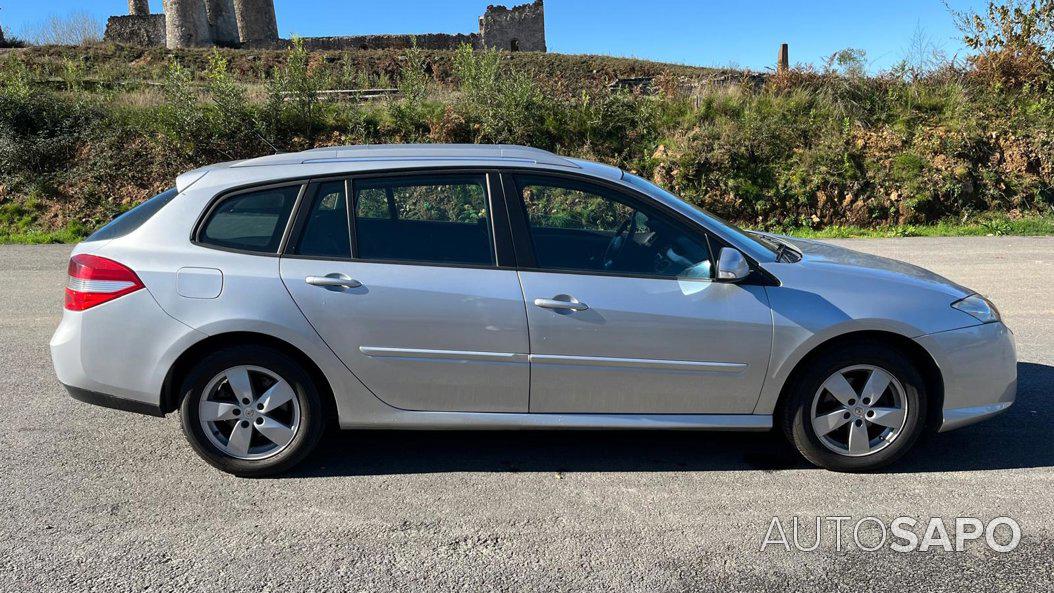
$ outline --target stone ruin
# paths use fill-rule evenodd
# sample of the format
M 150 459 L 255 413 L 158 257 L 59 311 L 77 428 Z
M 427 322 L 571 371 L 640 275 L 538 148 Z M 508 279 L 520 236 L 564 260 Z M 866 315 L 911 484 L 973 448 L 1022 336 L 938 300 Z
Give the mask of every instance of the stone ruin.
M 277 48 L 288 46 L 289 42 L 279 38 L 273 0 L 163 0 L 164 14 L 150 14 L 149 0 L 129 0 L 129 15 L 109 17 L 104 40 L 111 42 L 147 46 L 164 46 L 170 49 L 193 47 Z M 504 6 L 488 6 L 484 14 L 479 17 L 478 33 L 429 33 L 417 35 L 389 34 L 303 38 L 305 48 L 321 50 L 382 49 L 405 49 L 415 44 L 426 49 L 454 49 L 465 44 L 481 49 L 546 52 L 543 0 L 536 0 L 532 3 L 508 8 Z

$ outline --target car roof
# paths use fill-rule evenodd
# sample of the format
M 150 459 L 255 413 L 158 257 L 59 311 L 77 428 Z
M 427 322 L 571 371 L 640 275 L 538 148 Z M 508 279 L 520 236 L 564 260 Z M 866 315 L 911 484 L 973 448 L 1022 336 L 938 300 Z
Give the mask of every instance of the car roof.
M 551 152 L 531 147 L 511 145 L 455 144 L 392 144 L 325 147 L 292 153 L 281 153 L 245 160 L 220 163 L 182 174 L 177 186 L 184 187 L 208 171 L 226 170 L 231 173 L 240 172 L 254 178 L 298 175 L 302 172 L 313 174 L 337 174 L 395 168 L 401 169 L 436 167 L 479 166 L 490 167 L 520 166 L 554 170 L 573 170 L 616 181 L 622 179 L 623 173 L 620 169 L 602 164 L 560 156 Z

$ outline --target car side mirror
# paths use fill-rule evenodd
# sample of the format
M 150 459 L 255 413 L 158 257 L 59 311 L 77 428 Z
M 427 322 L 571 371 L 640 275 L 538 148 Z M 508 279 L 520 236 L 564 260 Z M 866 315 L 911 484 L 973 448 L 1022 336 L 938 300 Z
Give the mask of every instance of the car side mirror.
M 725 247 L 720 250 L 717 271 L 717 281 L 734 283 L 742 280 L 749 276 L 751 270 L 748 262 L 741 252 L 731 247 Z

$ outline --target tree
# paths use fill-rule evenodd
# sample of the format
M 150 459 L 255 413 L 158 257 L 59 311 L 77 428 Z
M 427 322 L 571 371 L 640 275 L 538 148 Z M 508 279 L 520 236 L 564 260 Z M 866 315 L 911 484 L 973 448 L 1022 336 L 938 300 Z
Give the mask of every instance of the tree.
M 1054 59 L 1054 0 L 989 0 L 986 9 L 978 12 L 950 10 L 967 46 L 978 53 L 970 58 L 977 73 L 996 82 L 1016 86 L 1036 81 L 1050 81 Z

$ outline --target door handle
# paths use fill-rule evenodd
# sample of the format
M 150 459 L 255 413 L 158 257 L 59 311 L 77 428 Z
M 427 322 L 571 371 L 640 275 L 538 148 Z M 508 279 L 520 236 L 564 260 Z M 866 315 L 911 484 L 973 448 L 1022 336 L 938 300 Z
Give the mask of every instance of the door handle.
M 545 299 L 539 298 L 534 300 L 534 305 L 541 308 L 560 311 L 571 311 L 575 312 L 588 310 L 589 308 L 586 304 L 569 295 L 558 295 L 552 299 Z
M 343 274 L 334 273 L 326 276 L 310 276 L 305 279 L 305 283 L 314 286 L 329 288 L 358 288 L 362 286 L 362 283 Z

